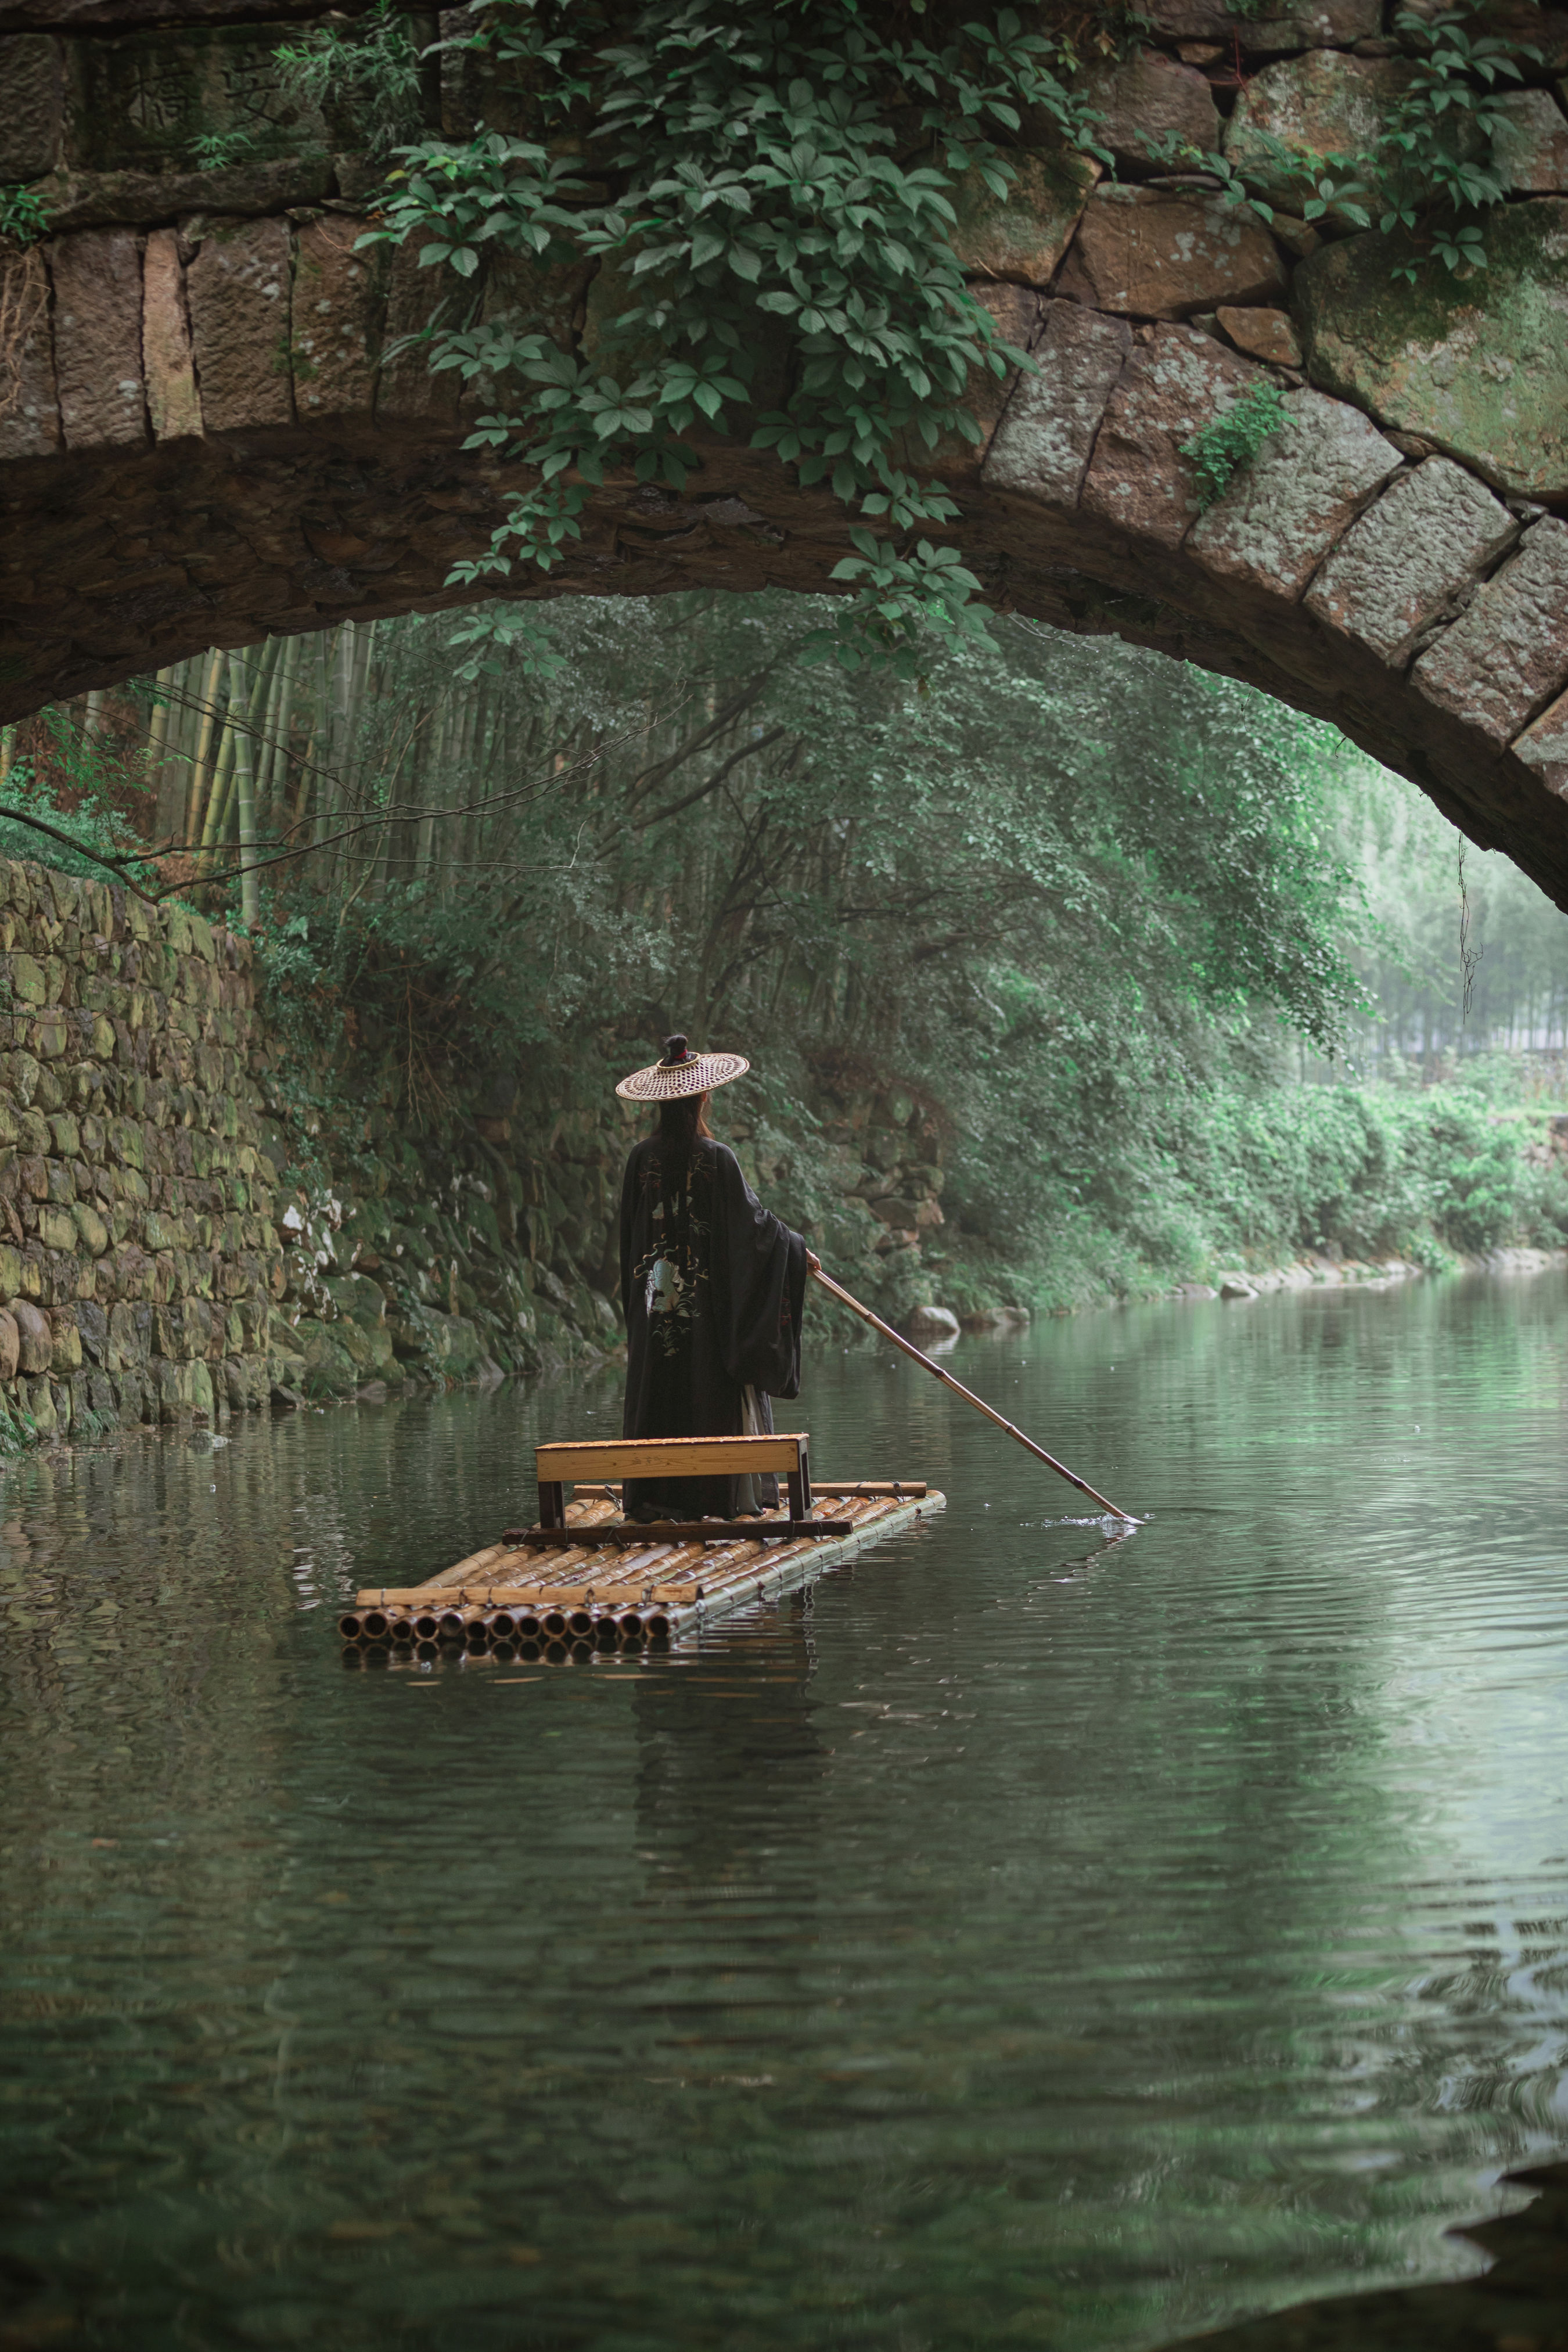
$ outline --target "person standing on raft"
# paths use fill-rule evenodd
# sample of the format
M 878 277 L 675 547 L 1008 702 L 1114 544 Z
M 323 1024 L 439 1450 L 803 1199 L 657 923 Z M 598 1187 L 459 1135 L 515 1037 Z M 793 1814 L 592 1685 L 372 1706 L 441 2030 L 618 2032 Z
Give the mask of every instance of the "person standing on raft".
M 793 1400 L 799 1391 L 804 1294 L 807 1272 L 820 1264 L 802 1238 L 760 1204 L 731 1150 L 712 1137 L 705 1117 L 710 1091 L 745 1074 L 750 1063 L 736 1054 L 690 1054 L 684 1034 L 668 1037 L 663 1059 L 619 1082 L 618 1097 L 659 1105 L 658 1126 L 631 1151 L 622 1189 L 619 1266 L 628 1351 L 623 1434 L 627 1439 L 773 1433 L 771 1398 Z M 626 1480 L 623 1492 L 623 1516 L 643 1521 L 746 1517 L 778 1506 L 775 1476 Z

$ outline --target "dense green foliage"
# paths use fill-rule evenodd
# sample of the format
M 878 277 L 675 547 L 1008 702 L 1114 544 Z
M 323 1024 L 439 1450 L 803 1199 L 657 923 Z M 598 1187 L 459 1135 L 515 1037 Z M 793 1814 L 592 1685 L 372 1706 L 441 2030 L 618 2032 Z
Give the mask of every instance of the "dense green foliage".
M 0 857 L 35 861 L 98 881 L 145 877 L 144 844 L 131 810 L 147 799 L 144 783 L 110 740 L 88 735 L 67 710 L 49 709 L 34 724 L 42 742 L 39 753 L 0 761 Z
M 555 10 L 531 0 L 491 0 L 469 14 L 503 112 L 509 92 L 521 100 L 531 135 L 482 131 L 469 142 L 427 141 L 409 150 L 368 242 L 418 240 L 420 262 L 472 280 L 487 250 L 520 258 L 534 270 L 532 299 L 436 333 L 432 364 L 499 383 L 509 404 L 480 419 L 473 442 L 518 450 L 539 473 L 535 486 L 516 495 L 489 556 L 457 567 L 455 580 L 558 562 L 607 465 L 680 488 L 698 462 L 701 436 L 742 418 L 751 439 L 867 518 L 837 574 L 857 591 L 815 650 L 855 666 L 871 652 L 910 667 L 927 627 L 947 635 L 983 627 L 965 609 L 976 585 L 954 552 L 910 531 L 955 520 L 958 509 L 928 465 L 943 435 L 979 437 L 964 397 L 971 373 L 1021 362 L 969 289 L 948 236 L 965 174 L 1001 195 L 1017 176 L 1007 144 L 1026 123 L 1059 142 L 1064 163 L 1092 137 L 1092 116 L 1060 79 L 1061 52 L 1007 9 L 930 39 L 894 30 L 850 0 L 651 0 L 614 25 L 596 6 Z M 547 317 L 552 278 L 586 260 L 612 294 L 581 354 L 563 349 Z
M 1500 84 L 1522 79 L 1521 59 L 1541 62 L 1538 49 L 1503 31 L 1479 29 L 1489 0 L 1458 0 L 1460 5 L 1428 15 L 1402 7 L 1394 19 L 1409 74 L 1368 150 L 1353 152 L 1306 149 L 1251 127 L 1249 162 L 1239 169 L 1227 156 L 1201 150 L 1172 133 L 1161 152 L 1169 163 L 1198 164 L 1215 178 L 1228 201 L 1249 205 L 1268 222 L 1275 210 L 1260 193 L 1262 163 L 1271 188 L 1281 170 L 1294 184 L 1292 205 L 1306 221 L 1403 235 L 1407 247 L 1394 266 L 1393 278 L 1415 281 L 1424 259 L 1436 258 L 1451 272 L 1486 267 L 1480 216 L 1508 193 L 1493 146 L 1507 120 Z
M 1363 1005 L 1350 955 L 1371 949 L 1353 878 L 1332 845 L 1339 739 L 1247 691 L 1126 648 L 1003 622 L 1001 657 L 962 646 L 942 655 L 924 695 L 894 681 L 801 669 L 793 654 L 816 615 L 787 597 L 582 604 L 557 609 L 551 677 L 500 671 L 462 692 L 464 729 L 439 732 L 456 689 L 440 622 L 384 628 L 356 763 L 359 821 L 324 898 L 279 900 L 269 958 L 279 1017 L 301 1022 L 301 1068 L 313 1034 L 379 1057 L 412 1119 L 436 1123 L 501 1070 L 522 1068 L 529 1117 L 541 1127 L 605 1100 L 611 1079 L 672 1027 L 749 1052 L 759 1068 L 724 1110 L 769 1129 L 784 1203 L 828 1239 L 835 1206 L 814 1176 L 813 1133 L 846 1093 L 892 1082 L 925 1104 L 946 1140 L 948 1226 L 926 1261 L 960 1301 L 1006 1288 L 1052 1299 L 1201 1274 L 1221 1257 L 1315 1247 L 1467 1249 L 1551 1223 L 1550 1202 L 1504 1181 L 1521 1137 L 1464 1089 L 1445 1099 L 1283 1084 L 1293 1036 L 1331 1051 Z M 432 764 L 386 791 L 396 745 L 428 743 Z
M 1518 1244 L 1561 1248 L 1568 1235 L 1568 1155 L 1546 1150 L 1543 1105 L 1527 1097 L 1518 1066 L 1505 1061 L 1473 1065 L 1465 1080 L 1426 1087 L 1327 1082 L 1238 1085 L 1233 1077 L 1184 1090 L 1160 1132 L 1132 1141 L 1096 1203 L 1065 1224 L 1046 1222 L 1036 1280 L 1052 1303 L 1068 1303 L 1105 1288 L 1132 1293 L 1173 1278 L 1203 1279 L 1226 1264 L 1269 1266 L 1311 1253 L 1377 1261 L 1398 1255 L 1437 1271 L 1463 1255 Z

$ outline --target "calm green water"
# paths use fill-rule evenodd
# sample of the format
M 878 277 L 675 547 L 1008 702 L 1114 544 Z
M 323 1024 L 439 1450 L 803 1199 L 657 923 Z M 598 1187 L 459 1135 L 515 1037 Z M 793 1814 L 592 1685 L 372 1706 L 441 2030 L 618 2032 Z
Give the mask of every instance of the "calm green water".
M 930 1475 L 952 1496 L 946 1517 L 684 1654 L 635 1662 L 345 1671 L 332 1618 L 354 1584 L 427 1574 L 528 1508 L 534 1435 L 614 1431 L 616 1381 L 237 1423 L 229 1443 L 130 1441 L 10 1468 L 0 1486 L 0 2334 L 7 2346 L 632 2352 L 1134 2347 L 1326 2289 L 1475 2266 L 1442 2227 L 1500 2202 L 1499 2168 L 1568 2142 L 1568 1553 L 1563 1515 L 1568 1281 L 1553 1276 L 1090 1316 L 955 1353 L 958 1371 L 1153 1523 L 1115 1546 L 1060 1516 L 1075 1498 L 909 1366 L 818 1344 L 800 1415 L 825 1471 Z

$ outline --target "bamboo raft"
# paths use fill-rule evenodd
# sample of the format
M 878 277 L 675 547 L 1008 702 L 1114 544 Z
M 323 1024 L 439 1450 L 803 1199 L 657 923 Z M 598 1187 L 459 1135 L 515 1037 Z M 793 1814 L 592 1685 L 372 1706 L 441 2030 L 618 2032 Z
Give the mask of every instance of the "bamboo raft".
M 795 1589 L 855 1550 L 943 1507 L 946 1498 L 921 1481 L 811 1482 L 805 1435 L 627 1441 L 540 1446 L 537 1452 L 541 1517 L 415 1587 L 363 1589 L 339 1620 L 340 1633 L 350 1647 L 459 1644 L 467 1650 L 554 1659 L 667 1644 L 753 1601 Z M 789 1498 L 779 1509 L 736 1521 L 635 1523 L 622 1517 L 616 1478 L 725 1475 L 740 1473 L 784 1474 Z

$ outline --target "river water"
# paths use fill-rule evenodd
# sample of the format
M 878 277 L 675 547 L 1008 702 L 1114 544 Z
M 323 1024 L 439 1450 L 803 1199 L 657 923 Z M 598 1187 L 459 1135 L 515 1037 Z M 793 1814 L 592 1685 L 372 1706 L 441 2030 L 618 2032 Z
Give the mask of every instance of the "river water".
M 333 1616 L 354 1584 L 427 1575 L 531 1509 L 534 1437 L 615 1433 L 616 1378 L 237 1423 L 227 1441 L 132 1438 L 11 1465 L 0 1486 L 0 2336 L 8 2347 L 731 2352 L 1137 2347 L 1314 2293 L 1479 2267 L 1444 2225 L 1510 2202 L 1499 2169 L 1568 2145 L 1568 1554 L 1563 1514 L 1568 1280 L 1555 1275 L 1099 1313 L 956 1350 L 953 1369 L 1151 1523 L 1122 1542 L 1063 1516 L 1078 1499 L 910 1366 L 819 1336 L 798 1416 L 825 1473 L 927 1475 L 951 1496 L 946 1515 L 683 1654 L 563 1665 L 450 1662 L 426 1671 L 344 1667 Z

